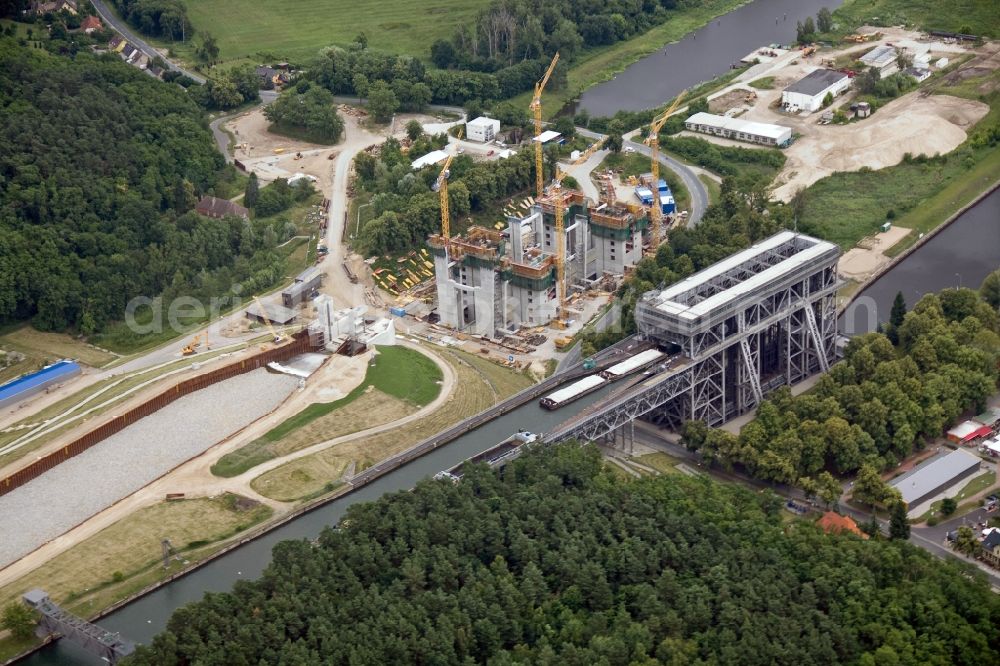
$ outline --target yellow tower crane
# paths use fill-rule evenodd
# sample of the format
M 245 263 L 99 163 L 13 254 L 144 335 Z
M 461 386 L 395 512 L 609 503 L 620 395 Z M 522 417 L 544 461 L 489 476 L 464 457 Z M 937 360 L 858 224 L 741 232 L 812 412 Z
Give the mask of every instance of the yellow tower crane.
M 658 117 L 654 118 L 650 125 L 650 131 L 645 142 L 651 149 L 651 164 L 653 199 L 651 211 L 651 228 L 650 251 L 655 253 L 661 242 L 662 234 L 661 226 L 662 212 L 659 189 L 659 154 L 658 137 L 659 131 L 680 103 L 686 92 L 682 91 L 665 112 Z
M 535 133 L 536 191 L 538 197 L 542 197 L 544 193 L 543 165 L 542 144 L 537 139 L 542 132 L 542 119 L 541 96 L 560 57 L 558 51 L 553 57 L 542 79 L 535 84 L 534 94 L 530 107 L 534 117 Z
M 448 194 L 448 180 L 450 173 L 450 167 L 455 155 L 449 155 L 432 188 L 439 193 L 440 200 L 441 222 L 441 231 L 445 246 L 445 255 L 447 258 L 450 236 L 450 218 Z M 461 139 L 462 135 L 461 128 L 455 138 Z
M 277 333 L 271 324 L 266 310 L 260 301 L 258 297 L 254 296 L 254 300 L 261 315 L 261 318 L 267 329 L 272 337 L 272 339 L 275 344 L 279 343 L 283 340 L 282 336 Z
M 565 240 L 563 201 L 561 190 L 561 181 L 566 175 L 557 165 L 550 193 L 554 200 L 556 253 L 557 320 L 560 327 L 564 322 L 565 318 L 566 287 L 565 279 L 566 239 Z

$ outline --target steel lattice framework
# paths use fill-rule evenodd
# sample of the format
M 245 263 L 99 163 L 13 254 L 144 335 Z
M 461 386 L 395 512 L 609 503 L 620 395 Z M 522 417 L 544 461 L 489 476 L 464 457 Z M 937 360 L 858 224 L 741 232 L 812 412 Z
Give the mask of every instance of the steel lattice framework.
M 795 384 L 820 371 L 828 370 L 836 351 L 836 264 L 840 251 L 835 245 L 793 232 L 782 232 L 697 274 L 668 289 L 646 293 L 637 305 L 636 318 L 641 334 L 662 346 L 679 351 L 676 364 L 641 382 L 628 386 L 558 427 L 545 438 L 550 442 L 566 439 L 597 440 L 617 437 L 617 431 L 639 417 L 678 429 L 686 420 L 701 419 L 714 426 L 755 409 L 769 392 L 781 386 Z
M 35 588 L 22 596 L 23 601 L 40 614 L 38 633 L 42 636 L 57 634 L 77 644 L 111 664 L 114 664 L 135 651 L 135 644 L 122 638 L 118 633 L 108 631 L 67 612 L 53 602 L 44 591 Z

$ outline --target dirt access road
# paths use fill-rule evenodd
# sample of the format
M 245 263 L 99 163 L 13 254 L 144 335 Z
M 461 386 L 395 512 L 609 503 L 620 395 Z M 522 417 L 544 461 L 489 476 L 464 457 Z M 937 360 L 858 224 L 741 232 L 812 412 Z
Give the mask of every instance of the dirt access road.
M 441 391 L 436 399 L 416 412 L 404 418 L 316 444 L 257 466 L 242 475 L 230 478 L 215 477 L 210 468 L 223 456 L 254 440 L 313 402 L 334 400 L 349 392 L 364 379 L 369 354 L 353 358 L 336 356 L 307 380 L 306 388 L 293 394 L 268 415 L 251 424 L 139 490 L 98 513 L 20 559 L 0 570 L 0 587 L 16 580 L 63 552 L 134 512 L 162 501 L 167 493 L 183 492 L 188 497 L 213 497 L 225 492 L 237 493 L 271 506 L 275 510 L 274 521 L 294 508 L 295 503 L 284 503 L 261 496 L 250 487 L 250 482 L 258 476 L 295 459 L 315 453 L 335 445 L 402 427 L 435 411 L 452 398 L 458 387 L 452 367 L 427 347 L 400 339 L 399 344 L 416 349 L 431 358 L 442 371 Z

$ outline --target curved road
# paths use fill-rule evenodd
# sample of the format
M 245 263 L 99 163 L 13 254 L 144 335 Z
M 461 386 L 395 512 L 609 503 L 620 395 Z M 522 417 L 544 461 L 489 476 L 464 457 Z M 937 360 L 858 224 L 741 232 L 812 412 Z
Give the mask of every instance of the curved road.
M 108 7 L 103 0 L 92 0 L 93 6 L 103 20 L 128 40 L 134 46 L 151 58 L 162 57 L 154 48 L 134 33 L 131 28 Z M 179 67 L 171 60 L 163 58 L 167 63 L 169 69 L 180 72 L 200 84 L 205 84 L 206 78 Z
M 694 226 L 699 223 L 709 203 L 708 191 L 695 173 L 686 165 L 672 158 L 661 153 L 659 160 L 661 164 L 675 173 L 682 179 L 691 196 L 691 209 L 687 225 Z M 623 140 L 623 148 L 628 147 L 648 157 L 652 154 L 650 148 L 641 143 L 628 140 Z M 593 139 L 601 139 L 604 135 L 577 126 L 576 131 L 581 135 Z

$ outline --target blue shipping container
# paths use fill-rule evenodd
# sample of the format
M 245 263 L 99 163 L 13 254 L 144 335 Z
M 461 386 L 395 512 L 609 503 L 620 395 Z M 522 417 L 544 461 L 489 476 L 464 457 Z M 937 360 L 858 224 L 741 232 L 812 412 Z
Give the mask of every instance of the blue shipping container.
M 405 317 L 407 313 L 404 308 L 396 307 L 389 307 L 390 314 L 400 317 Z

